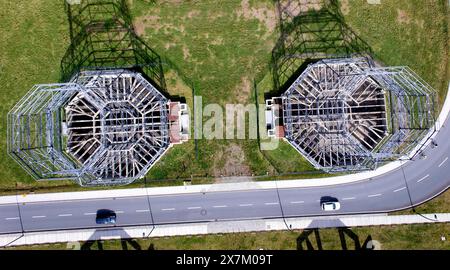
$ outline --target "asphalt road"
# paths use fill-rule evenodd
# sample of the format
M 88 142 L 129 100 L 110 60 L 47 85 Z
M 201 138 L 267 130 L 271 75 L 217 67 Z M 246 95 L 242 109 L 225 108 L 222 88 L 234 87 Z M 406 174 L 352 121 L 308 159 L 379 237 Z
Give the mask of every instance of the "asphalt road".
M 450 128 L 446 125 L 441 128 L 435 139 L 438 145 L 435 149 L 429 146 L 425 149 L 426 158 L 419 157 L 405 163 L 402 167 L 381 176 L 349 184 L 322 187 L 255 190 L 224 192 L 210 192 L 191 194 L 135 197 L 31 203 L 0 205 L 0 233 L 26 232 L 49 230 L 104 227 L 95 223 L 95 214 L 98 209 L 113 209 L 117 214 L 117 226 L 185 223 L 205 221 L 259 219 L 289 217 L 354 214 L 385 212 L 407 208 L 425 202 L 446 190 L 450 184 Z M 321 211 L 320 200 L 324 195 L 338 198 L 341 204 L 341 209 L 332 213 Z

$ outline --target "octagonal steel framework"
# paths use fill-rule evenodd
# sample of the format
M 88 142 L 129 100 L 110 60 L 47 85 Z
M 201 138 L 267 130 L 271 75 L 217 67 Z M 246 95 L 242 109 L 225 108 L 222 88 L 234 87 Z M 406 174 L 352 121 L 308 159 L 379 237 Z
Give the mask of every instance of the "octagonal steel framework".
M 80 71 L 69 83 L 59 84 L 36 85 L 8 114 L 8 152 L 27 171 L 37 179 L 51 180 L 72 179 L 85 186 L 127 184 L 143 176 L 165 152 L 169 148 L 172 137 L 180 137 L 176 134 L 171 134 L 173 130 L 172 126 L 179 127 L 178 115 L 169 116 L 171 108 L 177 107 L 176 113 L 180 113 L 179 107 L 172 103 L 138 73 L 126 70 Z
M 420 141 L 434 130 L 434 90 L 407 67 L 375 67 L 370 58 L 350 58 L 346 59 L 327 59 L 308 66 L 305 70 L 281 96 L 267 101 L 268 110 L 272 111 L 271 121 L 268 125 L 269 136 L 283 137 L 317 168 L 331 172 L 373 169 L 381 162 L 402 156 L 414 154 Z

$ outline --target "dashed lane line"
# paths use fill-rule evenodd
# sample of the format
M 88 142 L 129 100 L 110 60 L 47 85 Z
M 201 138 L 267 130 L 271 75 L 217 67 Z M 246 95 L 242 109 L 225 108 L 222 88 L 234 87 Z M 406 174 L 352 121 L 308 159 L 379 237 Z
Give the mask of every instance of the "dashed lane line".
M 347 197 L 345 198 L 341 199 L 343 200 L 353 200 L 357 198 L 354 197 Z
M 303 201 L 293 201 L 289 203 L 293 204 L 301 204 L 305 202 Z
M 18 217 L 12 217 L 8 218 L 5 218 L 5 220 L 17 220 L 20 218 Z
M 427 175 L 418 180 L 417 183 L 419 183 L 426 179 L 430 176 L 428 173 Z
M 216 206 L 213 206 L 213 208 L 225 208 L 228 206 L 226 205 L 220 205 Z
M 32 216 L 33 219 L 46 218 L 46 216 Z
M 145 212 L 149 212 L 151 211 L 147 209 L 143 209 L 141 210 L 136 210 L 137 213 Z
M 241 204 L 238 206 L 243 207 L 249 207 L 254 205 L 252 204 Z
M 276 202 L 267 202 L 269 203 L 265 203 L 265 205 L 277 205 L 280 203 Z
M 68 217 L 73 215 L 71 214 L 60 214 L 57 216 L 62 217 Z
M 448 160 L 448 157 L 447 157 L 437 166 L 440 167 Z
M 96 215 L 96 213 L 84 213 L 84 215 Z
M 194 207 L 189 207 L 186 209 L 191 210 L 201 209 L 201 207 L 196 206 Z
M 165 208 L 160 210 L 164 211 L 173 211 L 176 209 L 174 208 Z
M 369 198 L 374 197 L 378 197 L 382 195 L 383 194 L 371 194 L 373 195 L 368 195 Z
M 401 187 L 403 188 L 399 188 L 393 191 L 394 193 L 397 192 L 401 191 L 406 189 L 406 187 Z

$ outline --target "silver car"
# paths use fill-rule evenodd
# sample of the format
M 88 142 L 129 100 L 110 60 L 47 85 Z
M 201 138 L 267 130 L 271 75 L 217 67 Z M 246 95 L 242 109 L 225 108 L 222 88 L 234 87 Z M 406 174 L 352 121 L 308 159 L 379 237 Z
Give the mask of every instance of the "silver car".
M 338 202 L 323 202 L 322 204 L 321 202 L 321 207 L 323 211 L 336 211 L 340 209 L 340 203 Z

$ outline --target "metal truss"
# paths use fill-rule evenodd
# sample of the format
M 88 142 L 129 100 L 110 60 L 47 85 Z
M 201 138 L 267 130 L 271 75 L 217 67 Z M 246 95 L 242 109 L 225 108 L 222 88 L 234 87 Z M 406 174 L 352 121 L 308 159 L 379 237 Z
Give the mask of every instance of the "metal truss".
M 308 160 L 317 168 L 332 172 L 373 169 L 381 162 L 409 154 L 418 143 L 434 126 L 434 105 L 435 91 L 407 67 L 392 67 L 384 68 L 374 66 L 372 61 L 366 58 L 325 59 L 308 66 L 281 97 L 282 109 L 282 121 L 285 131 L 285 138 Z
M 71 172 L 76 168 L 76 164 L 71 158 L 64 154 L 62 137 L 61 137 L 63 113 L 60 108 L 66 104 L 69 99 L 82 90 L 78 84 L 59 84 L 37 85 L 25 96 L 20 101 L 8 114 L 8 152 L 12 158 L 16 160 L 27 172 L 37 179 L 45 179 L 76 178 L 76 174 Z
M 140 74 L 126 70 L 82 71 L 68 83 L 41 85 L 36 86 L 8 113 L 8 151 L 14 159 L 35 178 L 41 180 L 73 179 L 83 186 L 104 185 L 120 185 L 127 184 L 145 175 L 148 171 L 170 146 L 169 121 L 169 101 Z

